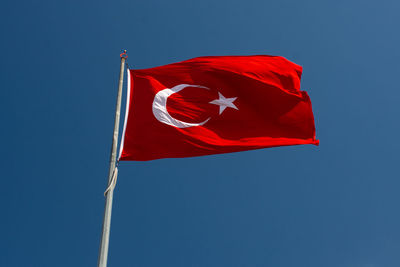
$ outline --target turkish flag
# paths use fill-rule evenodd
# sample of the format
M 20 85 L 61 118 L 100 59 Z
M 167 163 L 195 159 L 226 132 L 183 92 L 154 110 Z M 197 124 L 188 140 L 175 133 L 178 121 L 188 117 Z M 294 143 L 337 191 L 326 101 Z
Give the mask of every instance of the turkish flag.
M 219 56 L 217 57 L 200 57 L 181 62 L 148 69 L 128 70 L 128 91 L 124 130 L 119 160 L 137 160 L 142 161 L 163 158 L 179 158 L 240 151 L 270 147 L 305 144 L 319 145 L 315 137 L 315 128 L 310 98 L 305 91 L 300 91 L 300 82 L 302 67 L 282 57 L 274 56 Z

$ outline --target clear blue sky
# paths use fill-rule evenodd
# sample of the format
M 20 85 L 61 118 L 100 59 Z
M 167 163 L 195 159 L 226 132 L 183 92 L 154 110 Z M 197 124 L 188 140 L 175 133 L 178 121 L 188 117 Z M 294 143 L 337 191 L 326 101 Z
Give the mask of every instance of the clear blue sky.
M 1 164 L 0 267 L 32 267 L 95 266 L 97 262 L 114 113 L 119 66 L 120 49 L 128 49 L 130 67 L 145 68 L 206 55 L 241 55 L 264 54 L 284 56 L 304 67 L 302 89 L 307 90 L 312 100 L 320 146 L 296 146 L 186 159 L 170 159 L 147 162 L 125 162 L 121 164 L 114 200 L 109 261 L 109 266 L 232 267 L 396 267 L 400 266 L 400 244 L 399 115 L 400 1 L 319 1 L 315 0 L 249 1 L 223 0 L 183 1 L 27 1 L 4 0 L 0 7 L 1 51 Z

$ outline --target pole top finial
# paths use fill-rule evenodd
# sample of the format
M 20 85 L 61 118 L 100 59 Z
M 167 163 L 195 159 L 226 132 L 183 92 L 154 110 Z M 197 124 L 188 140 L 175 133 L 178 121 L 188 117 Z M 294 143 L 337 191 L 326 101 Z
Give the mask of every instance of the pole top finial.
M 121 50 L 124 52 L 120 54 L 121 59 L 122 58 L 126 58 L 124 59 L 128 58 L 127 51 L 128 50 Z

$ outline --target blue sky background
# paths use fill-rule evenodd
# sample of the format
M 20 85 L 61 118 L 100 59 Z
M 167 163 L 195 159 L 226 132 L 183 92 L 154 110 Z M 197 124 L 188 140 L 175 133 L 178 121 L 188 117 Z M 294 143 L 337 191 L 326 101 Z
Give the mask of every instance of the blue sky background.
M 1 163 L 0 267 L 96 266 L 104 204 L 103 192 L 106 186 L 119 67 L 119 49 L 128 49 L 130 67 L 145 68 L 206 55 L 241 55 L 264 54 L 284 56 L 304 67 L 302 89 L 307 90 L 312 100 L 320 146 L 296 146 L 186 159 L 168 159 L 149 162 L 125 162 L 121 164 L 114 200 L 109 261 L 109 266 L 234 267 L 260 266 L 289 267 L 400 267 L 399 120 L 400 1 L 321 1 L 313 0 L 251 1 L 222 0 L 184 1 L 27 1 L 4 0 L 0 7 L 1 55 L 0 59 Z

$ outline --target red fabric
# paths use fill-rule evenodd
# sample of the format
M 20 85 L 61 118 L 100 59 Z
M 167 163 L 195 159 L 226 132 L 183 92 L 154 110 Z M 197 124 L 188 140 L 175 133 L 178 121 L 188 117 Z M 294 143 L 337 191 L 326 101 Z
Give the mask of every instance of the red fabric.
M 300 91 L 300 82 L 302 67 L 278 56 L 223 56 L 221 57 L 202 57 L 168 65 L 143 70 L 130 70 L 131 87 L 130 104 L 125 132 L 123 147 L 120 160 L 150 160 L 162 158 L 178 158 L 231 152 L 279 146 L 306 144 L 319 144 L 315 137 L 315 128 L 310 98 L 305 91 Z M 152 109 L 154 98 L 157 93 L 167 88 L 172 88 L 181 84 L 198 85 L 210 88 L 188 87 L 167 97 L 166 107 L 169 114 L 175 119 L 189 123 L 198 123 L 210 118 L 204 125 L 191 127 L 179 128 L 163 123 L 156 119 Z M 219 115 L 220 106 L 209 102 L 220 98 L 218 92 L 226 98 L 238 97 L 232 102 L 237 109 L 228 107 Z

